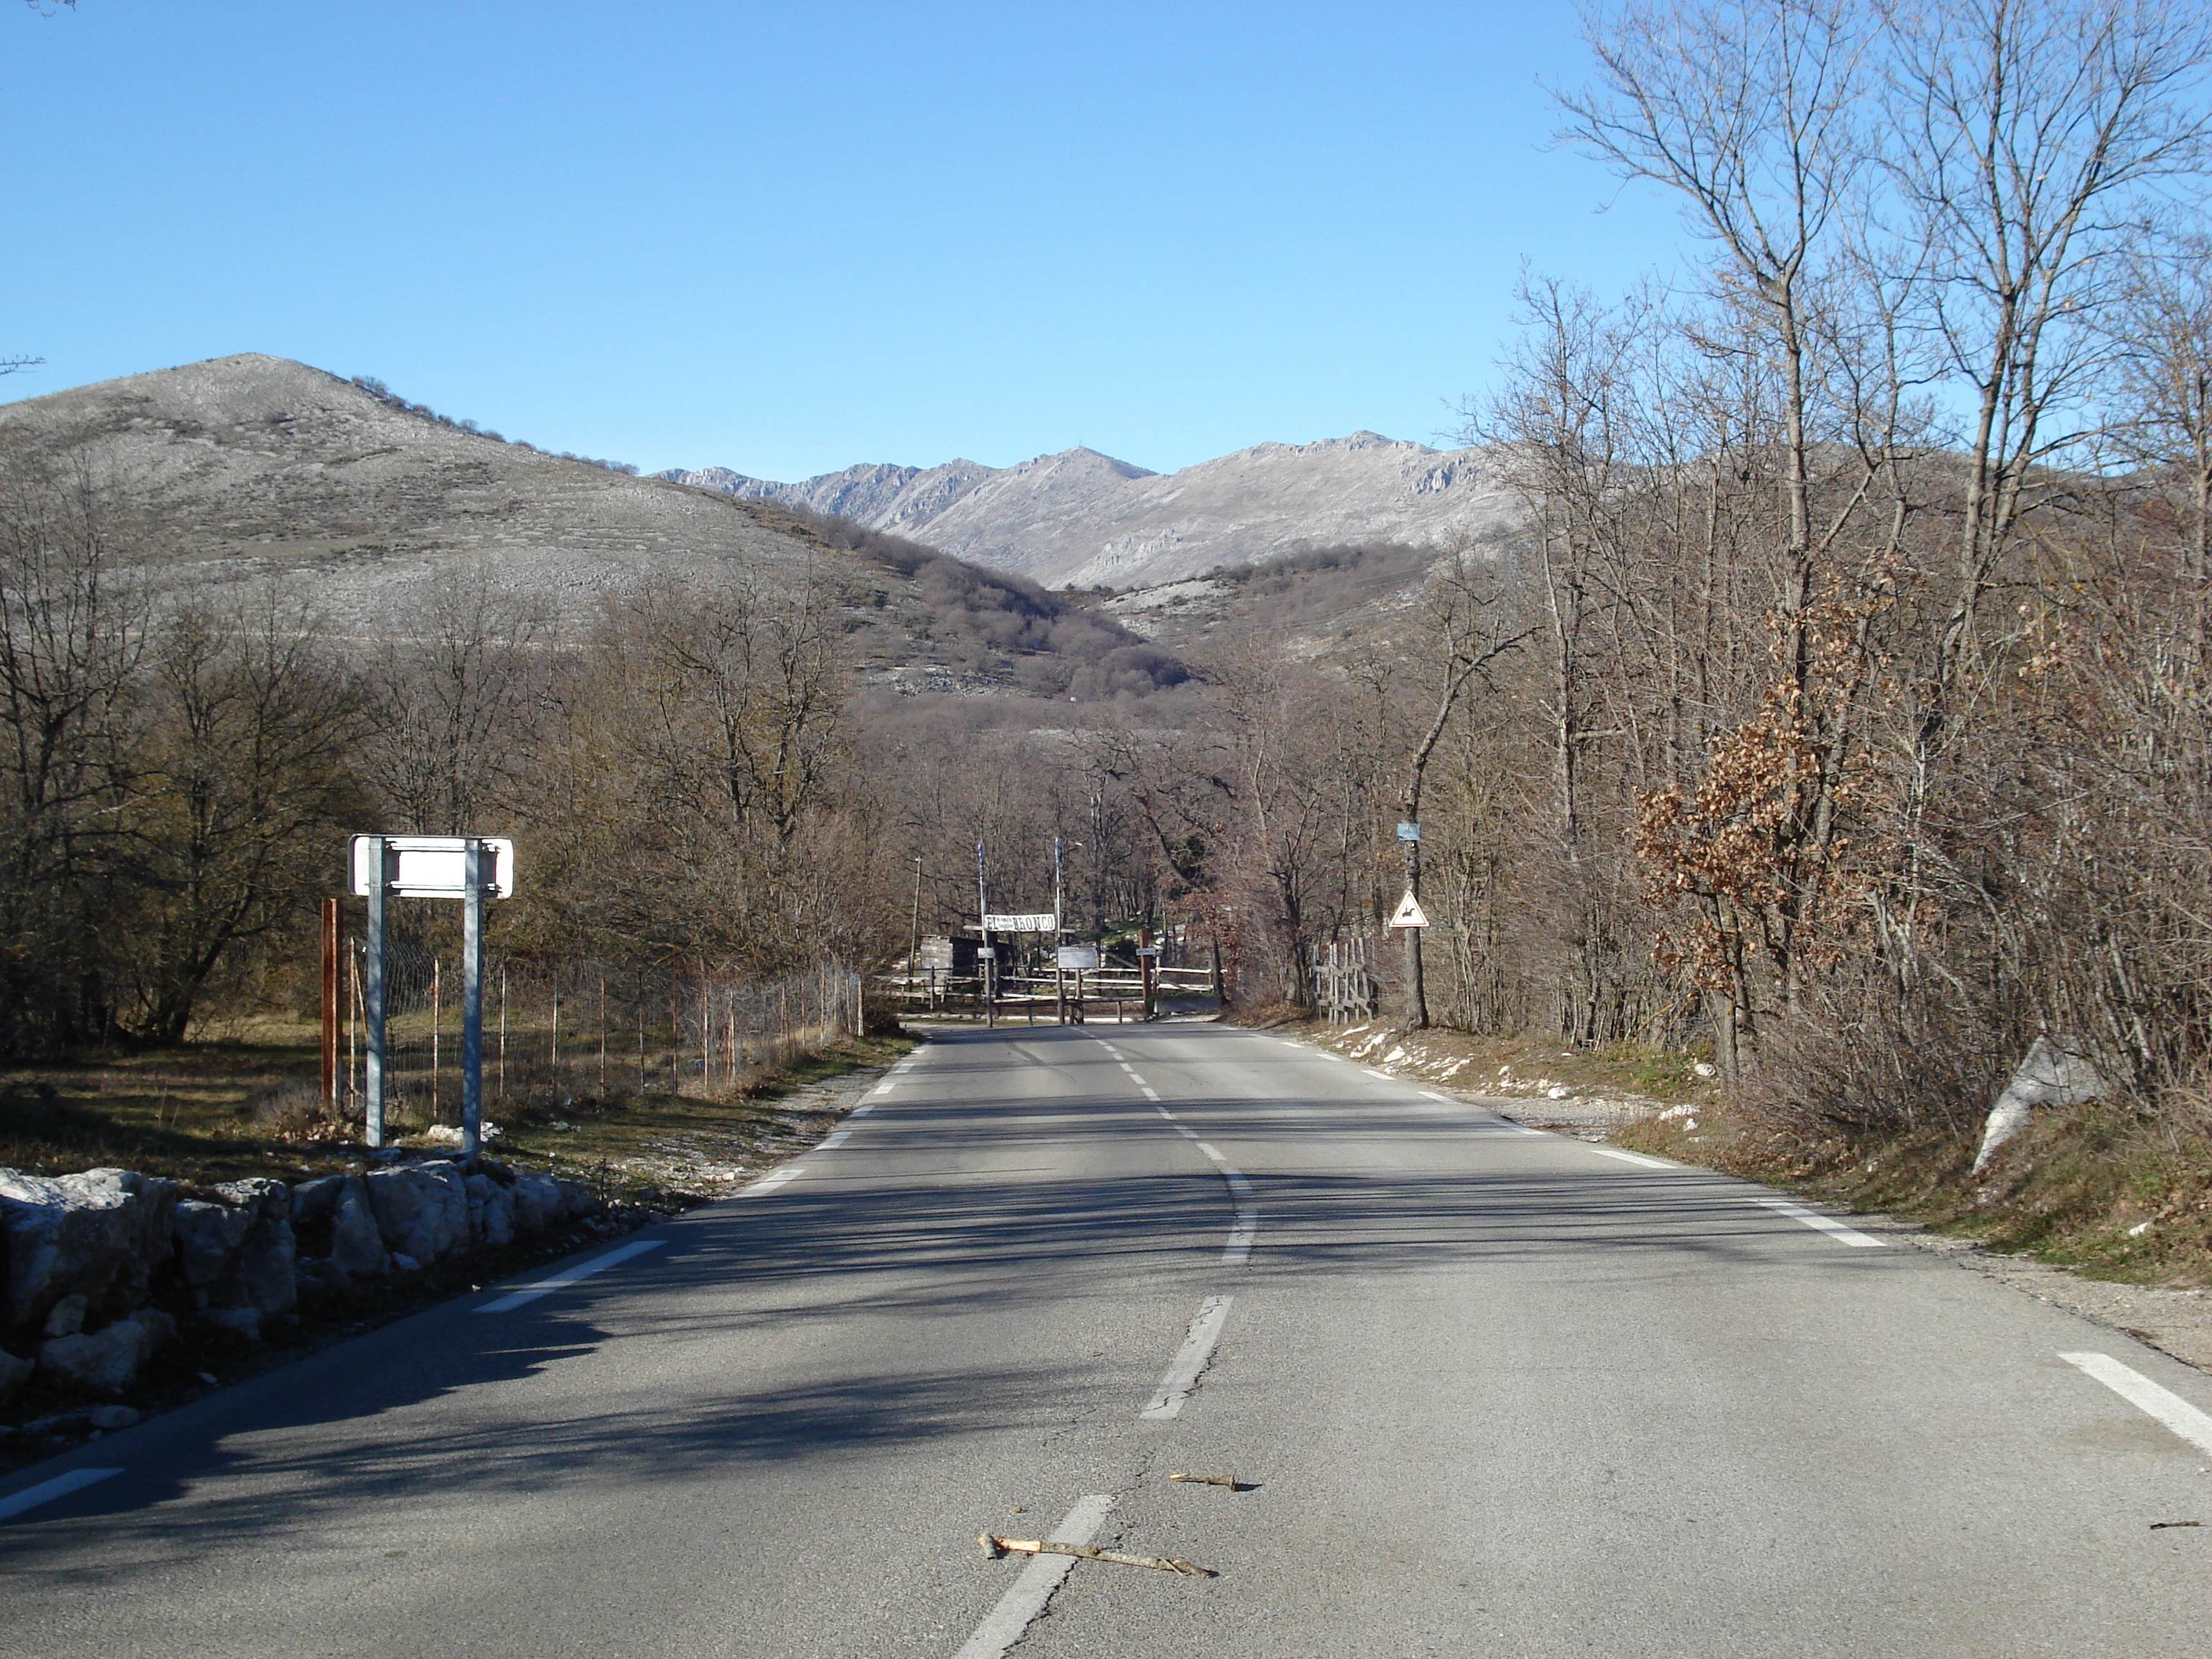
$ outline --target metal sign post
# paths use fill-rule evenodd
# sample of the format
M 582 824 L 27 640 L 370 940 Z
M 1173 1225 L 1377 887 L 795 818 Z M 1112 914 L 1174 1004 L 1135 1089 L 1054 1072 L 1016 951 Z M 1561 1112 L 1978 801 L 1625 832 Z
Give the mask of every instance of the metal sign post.
M 355 843 L 354 867 L 358 873 L 364 857 L 374 877 L 367 885 L 368 913 L 367 959 L 363 990 L 366 1035 L 365 1086 L 365 1138 L 370 1148 L 381 1148 L 385 1145 L 386 945 L 386 850 L 384 836 L 360 837 Z
M 365 1137 L 371 1148 L 384 1146 L 386 1136 L 386 902 L 392 896 L 460 899 L 464 905 L 462 1093 L 464 1156 L 471 1164 L 481 1153 L 482 996 L 483 901 L 488 896 L 506 896 L 514 890 L 514 842 L 507 838 L 470 836 L 371 836 L 352 837 L 348 855 L 353 890 L 368 900 L 368 930 L 363 994 L 367 1042 Z
M 482 1008 L 484 845 L 479 837 L 466 837 L 464 854 L 463 1035 L 462 1084 L 464 1158 L 473 1164 L 481 1147 Z

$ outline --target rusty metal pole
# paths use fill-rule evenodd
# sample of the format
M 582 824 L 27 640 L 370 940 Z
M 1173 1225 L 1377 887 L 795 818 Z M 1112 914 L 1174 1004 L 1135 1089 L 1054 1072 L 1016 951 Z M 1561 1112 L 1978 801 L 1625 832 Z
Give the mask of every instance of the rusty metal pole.
M 339 946 L 339 900 L 327 896 L 321 902 L 320 928 L 321 1097 L 325 1108 L 335 1109 L 338 1103 Z

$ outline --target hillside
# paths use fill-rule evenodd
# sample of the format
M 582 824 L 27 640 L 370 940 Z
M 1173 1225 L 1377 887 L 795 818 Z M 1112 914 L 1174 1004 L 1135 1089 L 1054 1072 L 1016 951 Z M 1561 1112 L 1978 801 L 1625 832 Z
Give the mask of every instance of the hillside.
M 868 678 L 901 690 L 1109 694 L 1181 678 L 1181 669 L 1116 624 L 1024 584 L 891 538 L 845 535 L 772 506 L 562 457 L 445 422 L 377 391 L 288 359 L 246 353 L 0 404 L 0 451 L 49 465 L 81 459 L 97 483 L 115 555 L 140 568 L 156 591 L 201 591 L 289 574 L 304 578 L 342 630 L 369 636 L 395 630 L 432 586 L 463 568 L 490 587 L 540 600 L 557 625 L 583 625 L 604 597 L 634 590 L 649 576 L 695 579 L 731 573 L 770 588 L 823 562 L 846 587 Z
M 1519 500 L 1497 480 L 1479 448 L 1444 452 L 1361 431 L 1345 438 L 1302 445 L 1265 443 L 1163 476 L 1080 447 L 1000 470 L 961 459 L 929 469 L 869 465 L 786 485 L 714 467 L 664 475 L 742 498 L 809 507 L 927 542 L 967 560 L 1028 576 L 1048 587 L 1151 587 L 1316 546 L 1388 542 L 1431 545 L 1461 534 L 1489 536 L 1519 521 Z

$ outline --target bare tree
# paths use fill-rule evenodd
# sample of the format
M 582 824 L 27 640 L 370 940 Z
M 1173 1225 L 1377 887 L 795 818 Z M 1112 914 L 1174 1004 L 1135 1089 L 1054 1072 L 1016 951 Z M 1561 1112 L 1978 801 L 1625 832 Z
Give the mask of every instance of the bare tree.
M 0 1054 L 105 1036 L 111 1018 L 111 991 L 95 943 L 110 895 L 123 880 L 129 848 L 119 815 L 132 783 L 137 664 L 143 647 L 143 596 L 114 568 L 98 494 L 83 469 L 54 469 L 23 454 L 10 454 L 0 476 Z
M 346 764 L 362 732 L 362 698 L 357 683 L 327 657 L 318 617 L 305 601 L 272 587 L 225 605 L 186 605 L 156 626 L 146 656 L 138 769 L 125 817 L 133 838 L 134 901 L 122 908 L 110 943 L 130 1005 L 118 1009 L 118 1023 L 134 1036 L 166 1043 L 182 1041 L 201 994 L 220 965 L 248 942 L 286 931 L 327 886 L 331 845 L 361 806 Z
M 1407 892 L 1418 897 L 1421 875 L 1419 825 L 1423 790 L 1428 767 L 1468 684 L 1535 632 L 1534 625 L 1507 631 L 1495 566 L 1463 541 L 1440 557 L 1425 595 L 1419 656 L 1426 670 L 1434 709 L 1409 755 L 1399 811 L 1415 833 L 1402 843 Z M 1422 950 L 1422 927 L 1405 927 L 1406 976 L 1403 1029 L 1425 1030 L 1430 1023 Z
M 2039 468 L 2081 441 L 2109 354 L 2109 336 L 2096 324 L 2125 294 L 2124 256 L 2160 191 L 2194 186 L 2212 159 L 2212 122 L 2192 95 L 2212 55 L 2212 21 L 2200 8 L 2142 0 L 1936 0 L 1886 8 L 1887 74 L 1883 100 L 1885 167 L 1909 220 L 1908 238 L 1929 255 L 1926 321 L 1943 368 L 1972 392 L 1972 423 L 1964 436 L 1967 476 L 1955 539 L 1955 593 L 1939 646 L 1938 681 L 1978 640 L 1979 605 Z
M 547 666 L 550 616 L 539 601 L 495 585 L 489 568 L 480 564 L 446 572 L 431 583 L 419 602 L 390 618 L 396 633 L 374 651 L 368 672 L 374 718 L 362 757 L 365 775 L 397 821 L 387 827 L 433 835 L 485 830 L 484 814 L 510 796 L 527 760 L 529 715 Z

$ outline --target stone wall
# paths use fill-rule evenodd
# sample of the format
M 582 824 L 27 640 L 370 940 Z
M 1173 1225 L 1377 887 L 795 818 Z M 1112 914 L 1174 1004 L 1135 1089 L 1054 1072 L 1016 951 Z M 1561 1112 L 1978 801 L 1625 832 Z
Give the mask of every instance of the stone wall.
M 338 1303 L 357 1286 L 392 1281 L 470 1254 L 550 1237 L 568 1227 L 609 1227 L 605 1208 L 586 1185 L 481 1158 L 473 1173 L 452 1157 L 421 1156 L 292 1184 L 268 1178 L 234 1182 L 186 1195 L 170 1180 L 112 1168 L 51 1178 L 0 1169 L 0 1406 L 35 1375 L 65 1394 L 112 1398 L 129 1388 L 147 1360 L 168 1342 L 203 1336 L 258 1342 L 267 1325 Z

